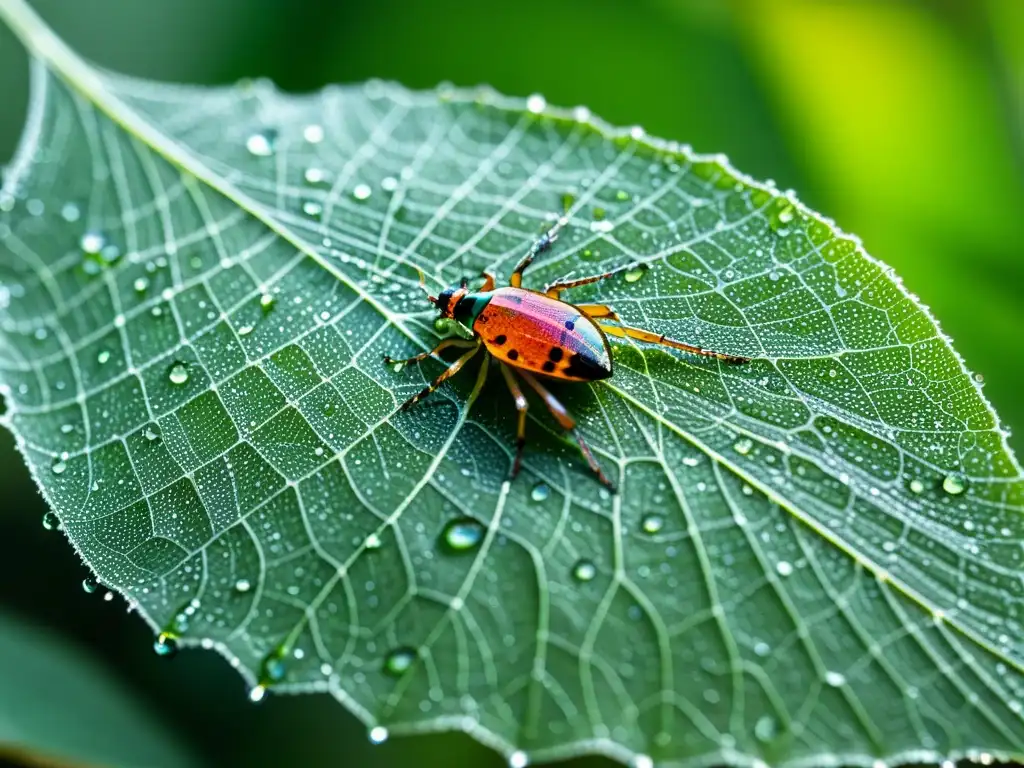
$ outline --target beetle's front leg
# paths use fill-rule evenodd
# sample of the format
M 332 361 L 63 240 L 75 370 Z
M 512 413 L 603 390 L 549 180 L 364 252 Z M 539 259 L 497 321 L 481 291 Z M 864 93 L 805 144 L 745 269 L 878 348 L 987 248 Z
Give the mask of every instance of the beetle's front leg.
M 417 354 L 410 358 L 397 360 L 385 355 L 383 359 L 385 364 L 389 365 L 394 364 L 398 364 L 405 365 L 421 361 L 429 357 L 436 357 L 442 350 L 452 347 L 467 348 L 476 346 L 477 342 L 456 338 L 445 338 L 436 347 L 429 351 Z
M 402 404 L 399 409 L 404 411 L 436 390 L 442 383 L 456 374 L 480 349 L 482 345 L 478 342 L 473 344 L 473 348 L 461 356 L 446 369 L 432 382 L 425 388 Z

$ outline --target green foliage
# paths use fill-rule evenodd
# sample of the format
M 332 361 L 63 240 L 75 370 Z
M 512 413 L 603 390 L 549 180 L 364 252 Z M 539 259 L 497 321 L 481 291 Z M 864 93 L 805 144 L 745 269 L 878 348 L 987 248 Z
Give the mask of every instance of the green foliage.
M 18 445 L 72 542 L 104 583 L 126 595 L 170 644 L 205 644 L 232 658 L 255 690 L 330 691 L 372 727 L 372 736 L 461 727 L 519 761 L 590 752 L 669 762 L 869 763 L 1018 750 L 1024 739 L 1020 569 L 1024 485 L 994 413 L 928 314 L 852 239 L 790 197 L 738 175 L 723 160 L 610 129 L 589 118 L 479 92 L 418 93 L 379 83 L 292 98 L 261 82 L 224 90 L 171 87 L 98 72 L 82 63 L 20 10 L 9 15 L 36 55 L 34 111 L 0 206 L 3 237 L 0 372 Z M 434 328 L 415 275 L 422 268 L 435 287 L 487 268 L 506 275 L 528 245 L 564 212 L 568 219 L 556 246 L 527 272 L 528 286 L 638 262 L 646 267 L 572 295 L 613 304 L 624 319 L 701 345 L 756 359 L 741 367 L 616 342 L 616 376 L 607 384 L 560 389 L 621 494 L 608 495 L 536 406 L 524 473 L 507 483 L 515 420 L 499 379 L 477 388 L 472 370 L 408 414 L 394 409 L 441 368 L 391 370 L 380 359 L 427 348 Z

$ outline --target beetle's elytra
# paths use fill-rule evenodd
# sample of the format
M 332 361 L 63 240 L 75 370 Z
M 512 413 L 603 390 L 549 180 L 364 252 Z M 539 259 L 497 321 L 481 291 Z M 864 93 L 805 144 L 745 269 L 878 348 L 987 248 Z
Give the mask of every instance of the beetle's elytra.
M 614 369 L 607 336 L 635 339 L 733 363 L 748 363 L 748 358 L 715 352 L 624 324 L 611 307 L 601 304 L 572 304 L 558 298 L 564 290 L 610 278 L 634 265 L 583 278 L 555 281 L 542 292 L 521 287 L 523 272 L 538 254 L 549 248 L 557 237 L 557 227 L 540 238 L 515 267 L 507 287 L 496 288 L 494 275 L 483 273 L 484 285 L 471 292 L 466 279 L 430 299 L 444 317 L 454 319 L 472 331 L 474 339 L 446 338 L 430 351 L 399 362 L 386 356 L 385 363 L 414 363 L 453 347 L 467 350 L 440 375 L 400 407 L 404 411 L 437 389 L 443 382 L 454 375 L 482 349 L 497 361 L 518 410 L 517 449 L 511 472 L 512 479 L 518 474 L 525 442 L 525 425 L 528 403 L 516 377 L 523 379 L 540 397 L 560 426 L 574 437 L 590 467 L 604 485 L 615 490 L 576 428 L 576 421 L 539 379 L 544 378 L 575 382 L 593 382 L 611 377 Z

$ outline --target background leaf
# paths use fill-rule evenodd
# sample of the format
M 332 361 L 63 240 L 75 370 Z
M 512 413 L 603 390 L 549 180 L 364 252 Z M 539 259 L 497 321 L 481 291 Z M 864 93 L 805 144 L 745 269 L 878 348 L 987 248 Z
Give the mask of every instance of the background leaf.
M 34 406 L 29 378 L 57 389 L 60 377 L 27 375 L 13 385 L 14 421 L 28 437 L 49 494 L 75 512 L 64 519 L 72 538 L 112 584 L 126 589 L 159 623 L 171 622 L 201 586 L 200 606 L 188 614 L 187 635 L 223 640 L 248 669 L 276 676 L 279 644 L 304 656 L 285 665 L 287 685 L 316 678 L 325 626 L 346 627 L 345 655 L 329 684 L 385 704 L 374 716 L 411 727 L 458 715 L 539 756 L 572 738 L 594 737 L 676 757 L 717 749 L 780 758 L 822 751 L 814 733 L 845 705 L 850 755 L 892 754 L 1014 743 L 1019 732 L 1018 671 L 997 668 L 1019 658 L 1019 585 L 1012 576 L 1020 536 L 1018 475 L 984 403 L 927 321 L 873 264 L 786 202 L 743 188 L 715 165 L 649 168 L 665 156 L 636 142 L 613 142 L 585 128 L 455 99 L 447 104 L 382 86 L 325 96 L 325 103 L 286 101 L 265 90 L 195 94 L 112 79 L 83 83 L 102 104 L 113 90 L 133 109 L 115 111 L 136 137 L 127 136 L 54 85 L 44 149 L 78 141 L 94 154 L 54 154 L 117 172 L 96 188 L 73 190 L 74 169 L 37 166 L 33 184 L 58 171 L 65 201 L 79 197 L 89 217 L 55 226 L 27 202 L 12 205 L 17 238 L 45 237 L 108 253 L 115 266 L 90 277 L 56 248 L 51 267 L 75 295 L 91 293 L 94 328 L 69 330 L 93 338 L 74 364 L 99 385 L 86 402 L 89 452 L 69 451 L 52 413 L 57 394 L 41 386 Z M 469 421 L 459 399 L 408 421 L 386 418 L 410 380 L 375 368 L 380 350 L 415 336 L 416 288 L 406 260 L 435 265 L 465 244 L 466 265 L 511 264 L 565 194 L 575 195 L 574 222 L 533 280 L 644 256 L 654 267 L 640 280 L 604 291 L 618 306 L 691 338 L 702 330 L 718 345 L 775 361 L 729 371 L 652 352 L 621 351 L 615 389 L 573 398 L 606 458 L 627 457 L 625 494 L 612 504 L 564 461 L 543 460 L 559 443 L 539 441 L 532 466 L 548 490 L 499 487 L 510 431 L 502 391 L 477 401 Z M 224 476 L 298 476 L 332 432 L 308 432 L 319 416 L 366 417 L 375 399 L 382 418 L 372 447 L 353 429 L 331 491 L 286 487 L 278 517 L 250 515 L 263 526 L 212 536 L 225 485 L 204 477 L 252 429 L 252 458 Z M 109 482 L 83 497 L 82 467 L 94 465 L 122 480 L 127 456 L 179 495 L 164 506 L 141 472 L 138 499 L 155 513 L 163 541 L 148 537 L 141 505 L 112 533 L 99 532 L 88 504 L 104 505 Z M 431 552 L 457 502 L 498 529 L 462 565 Z M 344 609 L 358 603 L 360 616 L 307 624 L 299 610 L 334 577 L 318 563 L 346 554 Z M 266 394 L 282 394 L 272 429 L 246 427 L 261 399 L 254 383 L 232 402 L 227 383 L 249 360 L 225 353 L 236 344 L 260 362 Z M 552 622 L 525 653 L 506 653 L 500 678 L 488 679 L 488 654 L 506 641 L 494 602 L 507 609 L 511 628 Z M 442 642 L 396 684 L 379 673 L 386 654 L 436 634 Z M 383 484 L 375 472 L 441 458 L 416 506 L 398 480 Z M 118 385 L 144 387 L 152 413 L 105 416 L 97 400 Z M 857 707 L 897 682 L 918 689 L 880 726 Z M 308 168 L 340 172 L 355 159 L 364 163 L 336 201 L 309 187 Z M 433 219 L 488 157 L 515 138 L 518 146 L 443 218 Z M 290 548 L 290 559 L 248 579 L 242 572 L 249 543 Z M 273 606 L 237 633 L 221 586 Z M 929 691 L 947 684 L 964 694 L 961 737 Z M 63 345 L 63 319 L 42 334 L 11 303 L 25 342 Z M 531 605 L 502 599 L 502 588 L 520 596 L 541 550 L 548 556 Z M 339 109 L 329 142 L 308 146 L 305 126 L 322 121 L 334 98 Z M 358 505 L 394 518 L 389 528 L 367 529 L 368 516 L 339 521 L 329 513 L 357 509 Z M 568 734 L 520 731 L 515 706 L 536 722 L 567 720 Z M 142 531 L 132 558 L 111 556 L 111 537 L 124 537 L 126 523 Z M 561 696 L 579 675 L 590 710 L 571 717 Z M 382 570 L 400 545 L 414 559 L 398 584 Z M 985 538 L 960 531 L 969 499 L 982 510 Z M 380 587 L 392 588 L 414 608 L 393 623 Z M 944 453 L 925 457 L 924 426 L 950 433 Z M 582 656 L 528 681 L 541 645 L 546 658 Z M 396 264 L 405 284 L 397 294 L 371 278 Z M 602 577 L 577 585 L 571 575 L 584 555 Z M 995 702 L 969 702 L 972 685 L 1004 687 Z M 424 431 L 421 456 L 384 453 Z M 184 496 L 211 518 L 176 524 Z M 329 156 L 376 134 L 375 151 Z M 176 570 L 171 578 L 150 582 L 138 565 Z M 209 570 L 221 545 L 229 546 L 226 574 Z M 426 146 L 430 155 L 404 180 L 400 170 Z M 357 406 L 315 400 L 331 391 L 357 399 Z M 108 453 L 97 450 L 96 423 L 110 431 Z M 333 342 L 294 342 L 303 327 Z M 157 342 L 161 317 L 173 319 L 174 333 Z M 692 743 L 664 742 L 661 732 L 696 736 Z M 313 536 L 339 549 L 310 555 Z M 174 545 L 200 553 L 179 566 Z M 486 693 L 508 679 L 500 707 Z M 952 566 L 934 566 L 935 548 L 944 547 Z M 109 403 L 127 411 L 134 398 L 111 395 Z M 469 600 L 495 625 L 476 624 Z M 450 440 L 454 456 L 439 458 L 436 446 Z M 372 338 L 360 361 L 351 344 Z M 330 303 L 350 308 L 342 325 Z M 300 519 L 312 530 L 280 529 Z M 230 110 L 233 125 L 210 123 Z M 371 582 L 377 595 L 353 597 Z M 390 126 L 387 114 L 409 110 Z
M 41 628 L 32 627 L 7 614 L 0 614 L 0 710 L 0 754 L 16 758 L 19 754 L 32 755 L 36 764 L 55 765 L 83 764 L 113 766 L 190 766 L 198 764 L 159 722 L 154 722 L 123 687 L 111 681 L 107 673 L 92 660 Z

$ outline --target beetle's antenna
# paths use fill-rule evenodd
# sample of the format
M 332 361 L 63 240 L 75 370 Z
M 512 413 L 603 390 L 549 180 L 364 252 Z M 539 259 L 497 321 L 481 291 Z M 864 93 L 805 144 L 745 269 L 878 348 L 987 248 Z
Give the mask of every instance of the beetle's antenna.
M 419 278 L 419 285 L 431 303 L 436 303 L 437 299 L 435 296 L 431 295 L 429 289 L 427 288 L 425 275 L 423 271 L 417 267 L 416 268 Z

